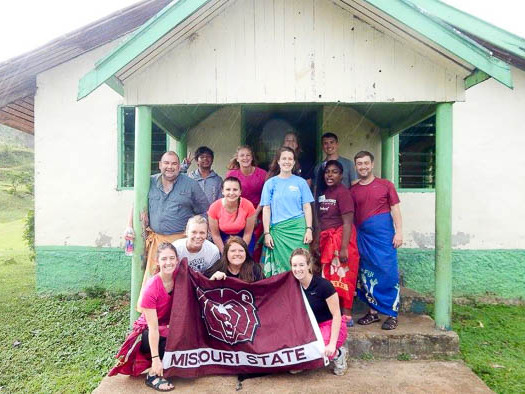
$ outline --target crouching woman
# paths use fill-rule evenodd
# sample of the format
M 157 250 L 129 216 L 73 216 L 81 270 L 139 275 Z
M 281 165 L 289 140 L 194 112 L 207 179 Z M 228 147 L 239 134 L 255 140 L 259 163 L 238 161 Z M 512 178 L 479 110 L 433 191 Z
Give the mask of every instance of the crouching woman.
M 346 372 L 347 366 L 346 356 L 347 352 L 344 345 L 347 337 L 347 327 L 344 320 L 341 315 L 338 295 L 333 285 L 328 280 L 316 275 L 312 275 L 312 263 L 310 254 L 306 249 L 298 248 L 292 252 L 290 259 L 291 270 L 293 275 L 299 282 L 304 292 L 319 326 L 325 345 L 325 356 L 332 360 L 334 368 L 333 371 L 335 375 L 342 375 Z
M 174 385 L 163 377 L 162 358 L 164 354 L 168 332 L 170 315 L 173 301 L 174 273 L 179 262 L 175 247 L 169 243 L 161 243 L 157 250 L 158 273 L 153 276 L 147 283 L 144 289 L 140 303 L 143 312 L 133 325 L 133 330 L 124 343 L 117 355 L 118 363 L 107 375 L 111 376 L 121 374 L 137 376 L 143 373 L 146 369 L 150 368 L 145 381 L 146 385 L 158 391 L 170 391 L 174 389 Z
M 253 260 L 249 252 L 248 247 L 244 239 L 238 236 L 229 237 L 224 246 L 224 252 L 220 260 L 216 262 L 213 266 L 203 274 L 212 280 L 223 280 L 227 277 L 237 278 L 245 282 L 250 283 L 264 279 L 264 277 L 261 266 Z

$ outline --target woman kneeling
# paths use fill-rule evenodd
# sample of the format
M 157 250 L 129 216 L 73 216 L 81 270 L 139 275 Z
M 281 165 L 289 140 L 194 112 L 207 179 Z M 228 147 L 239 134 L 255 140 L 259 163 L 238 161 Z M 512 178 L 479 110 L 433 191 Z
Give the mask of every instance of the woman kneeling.
M 144 289 L 140 303 L 143 313 L 134 324 L 132 333 L 130 334 L 117 355 L 119 362 L 107 375 L 112 376 L 118 373 L 137 376 L 144 372 L 147 368 L 151 368 L 146 377 L 146 385 L 158 391 L 170 391 L 174 389 L 174 385 L 163 377 L 162 358 L 164 354 L 169 325 L 170 314 L 173 300 L 174 272 L 179 262 L 175 247 L 169 243 L 161 243 L 157 251 L 157 260 L 159 272 L 148 281 Z M 139 335 L 141 335 L 141 340 L 137 341 Z
M 305 293 L 306 297 L 318 323 L 325 345 L 325 354 L 334 364 L 334 374 L 340 376 L 345 374 L 347 367 L 347 363 L 346 358 L 347 352 L 344 346 L 347 336 L 347 328 L 340 311 L 338 294 L 331 282 L 319 276 L 312 274 L 312 265 L 310 253 L 306 249 L 298 248 L 293 251 L 290 258 L 291 270 L 294 276 L 299 282 Z

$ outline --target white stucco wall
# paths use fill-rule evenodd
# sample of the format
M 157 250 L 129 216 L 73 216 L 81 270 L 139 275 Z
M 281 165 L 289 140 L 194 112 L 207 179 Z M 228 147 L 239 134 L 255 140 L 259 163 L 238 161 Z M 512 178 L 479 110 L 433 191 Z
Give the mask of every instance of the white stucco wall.
M 525 125 L 524 121 L 525 107 L 525 72 L 512 67 L 514 90 L 509 89 L 491 79 L 467 90 L 466 103 L 455 103 L 454 108 L 454 121 L 453 226 L 453 232 L 464 238 L 466 243 L 460 247 L 476 249 L 525 249 L 525 227 L 523 223 L 525 216 L 525 177 L 522 172 L 525 167 Z
M 240 144 L 241 138 L 241 106 L 226 106 L 213 113 L 194 127 L 189 130 L 187 144 L 188 152 L 193 152 L 200 146 L 207 146 L 213 149 L 215 155 L 213 168 L 217 174 L 224 178 L 227 171 L 227 165 Z M 197 167 L 195 163 L 189 170 L 193 170 Z
M 106 86 L 102 86 L 82 101 L 76 102 L 78 80 L 93 67 L 95 61 L 108 52 L 114 43 L 93 51 L 57 67 L 38 75 L 35 102 L 35 188 L 36 246 L 59 245 L 92 246 L 119 246 L 132 200 L 132 191 L 117 191 L 117 106 L 122 102 L 122 98 Z
M 215 103 L 219 104 L 289 102 L 370 102 L 455 101 L 464 99 L 463 78 L 468 74 L 466 70 L 423 46 L 417 46 L 380 26 L 372 26 L 331 0 L 302 0 L 248 1 L 238 0 L 231 2 L 213 19 L 197 30 L 191 32 L 186 39 L 154 60 L 124 81 L 126 104 L 194 104 Z
M 525 249 L 525 228 L 522 223 L 525 218 L 525 177 L 521 173 L 521 169 L 525 167 L 525 156 L 522 151 L 525 146 L 525 125 L 522 117 L 525 112 L 525 72 L 513 67 L 514 91 L 491 79 L 473 87 L 466 92 L 466 102 L 453 104 L 453 193 L 452 246 L 457 249 Z M 404 225 L 405 247 L 434 248 L 434 211 L 435 197 L 434 193 L 400 193 Z

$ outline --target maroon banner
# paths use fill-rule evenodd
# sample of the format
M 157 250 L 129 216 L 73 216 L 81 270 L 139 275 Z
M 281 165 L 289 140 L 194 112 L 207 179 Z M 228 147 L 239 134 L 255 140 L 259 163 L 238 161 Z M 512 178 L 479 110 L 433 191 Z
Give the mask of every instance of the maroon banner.
M 192 377 L 214 374 L 229 374 L 275 372 L 297 369 L 319 368 L 325 365 L 324 344 L 316 321 L 298 282 L 289 271 L 251 284 L 232 278 L 212 282 L 201 274 L 189 269 L 186 263 L 180 263 L 173 292 L 174 299 L 165 354 L 163 360 L 165 376 Z

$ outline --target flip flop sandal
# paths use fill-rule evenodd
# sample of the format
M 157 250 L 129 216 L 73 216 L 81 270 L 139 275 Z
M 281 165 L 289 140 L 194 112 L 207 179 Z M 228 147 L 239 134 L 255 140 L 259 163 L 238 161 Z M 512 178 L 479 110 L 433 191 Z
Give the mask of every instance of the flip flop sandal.
M 157 391 L 164 392 L 166 392 L 171 391 L 175 389 L 174 385 L 166 379 L 160 376 L 147 374 L 145 382 L 146 386 L 150 387 Z M 167 389 L 161 389 L 160 386 L 164 384 L 171 384 L 172 386 L 171 388 Z M 156 379 L 157 381 L 158 382 L 154 383 Z
M 368 313 L 357 321 L 358 324 L 363 325 L 368 325 L 380 321 L 380 319 L 377 313 L 370 313 L 371 312 Z
M 396 317 L 390 317 L 383 323 L 381 328 L 384 330 L 392 330 L 396 329 L 398 325 L 398 321 Z

